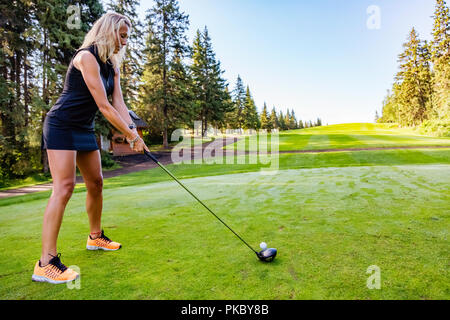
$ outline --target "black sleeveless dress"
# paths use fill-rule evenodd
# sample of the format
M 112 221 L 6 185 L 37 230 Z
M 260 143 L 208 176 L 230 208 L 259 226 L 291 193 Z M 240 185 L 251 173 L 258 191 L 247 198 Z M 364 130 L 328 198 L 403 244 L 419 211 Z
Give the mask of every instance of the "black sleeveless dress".
M 78 53 L 83 50 L 88 50 L 95 56 L 100 68 L 100 75 L 106 91 L 107 96 L 112 95 L 114 88 L 114 71 L 112 63 L 109 60 L 104 64 L 99 57 L 96 45 L 93 44 L 89 47 L 80 49 L 76 51 L 71 61 L 67 71 L 63 92 L 55 104 L 48 113 L 44 122 L 42 140 L 42 149 L 61 150 L 93 151 L 99 149 L 94 132 L 94 121 L 98 108 L 84 80 L 81 72 L 73 64 L 73 60 Z

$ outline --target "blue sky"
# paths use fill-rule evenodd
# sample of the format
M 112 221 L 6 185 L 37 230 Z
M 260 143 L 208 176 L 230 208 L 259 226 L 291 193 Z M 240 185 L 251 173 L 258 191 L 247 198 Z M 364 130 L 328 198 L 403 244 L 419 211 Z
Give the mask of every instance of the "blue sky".
M 391 87 L 394 75 L 397 71 L 397 57 L 412 27 L 415 27 L 422 39 L 430 39 L 433 22 L 435 0 L 234 0 L 180 0 L 180 9 L 189 15 L 190 25 L 188 36 L 191 43 L 197 30 L 207 26 L 217 58 L 221 63 L 225 77 L 233 90 L 238 73 L 249 88 L 260 111 L 265 101 L 270 109 L 274 106 L 279 110 L 294 109 L 297 119 L 310 120 L 320 117 L 324 124 L 355 122 L 374 122 L 375 109 L 381 112 L 381 105 L 387 89 Z M 380 9 L 380 29 L 369 29 L 366 24 L 371 15 L 366 11 L 372 4 Z M 152 0 L 141 0 L 140 12 L 143 19 L 146 10 L 154 4 Z

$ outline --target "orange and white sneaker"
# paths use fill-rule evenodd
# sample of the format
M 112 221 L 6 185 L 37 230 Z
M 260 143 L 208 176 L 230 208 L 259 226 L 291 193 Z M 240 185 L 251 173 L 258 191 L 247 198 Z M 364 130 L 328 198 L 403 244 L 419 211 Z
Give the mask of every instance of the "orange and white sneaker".
M 78 273 L 62 264 L 60 258 L 61 254 L 59 253 L 58 255 L 53 257 L 46 266 L 42 267 L 40 260 L 36 263 L 32 277 L 32 281 L 39 282 L 46 282 L 54 284 L 58 284 L 70 282 L 77 279 L 80 275 Z
M 88 236 L 86 249 L 90 250 L 95 250 L 114 251 L 118 250 L 122 247 L 120 243 L 114 242 L 104 235 L 104 231 L 102 229 L 101 234 L 101 236 L 95 239 L 91 239 L 91 235 Z

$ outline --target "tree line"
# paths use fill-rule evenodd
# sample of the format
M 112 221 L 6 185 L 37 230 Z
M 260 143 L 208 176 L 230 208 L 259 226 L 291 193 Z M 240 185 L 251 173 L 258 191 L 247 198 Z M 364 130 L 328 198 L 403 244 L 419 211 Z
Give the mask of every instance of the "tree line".
M 430 42 L 421 40 L 416 30 L 412 28 L 407 40 L 403 45 L 404 51 L 398 56 L 399 70 L 395 76 L 392 88 L 384 99 L 381 118 L 376 114 L 376 121 L 387 123 L 397 123 L 401 126 L 413 126 L 422 128 L 425 132 L 437 135 L 450 136 L 450 19 L 449 8 L 444 0 L 436 0 L 434 16 L 434 24 L 432 32 L 432 38 Z
M 48 172 L 46 153 L 41 150 L 42 126 L 47 113 L 54 104 L 62 91 L 67 68 L 74 53 L 82 43 L 85 35 L 96 21 L 108 10 L 123 14 L 131 19 L 133 26 L 128 43 L 126 57 L 121 67 L 121 85 L 125 103 L 148 123 L 150 127 L 145 133 L 144 137 L 148 143 L 161 143 L 168 148 L 170 133 L 177 128 L 193 128 L 195 121 L 202 121 L 202 134 L 205 135 L 209 125 L 223 130 L 232 129 L 244 130 L 248 129 L 287 130 L 321 125 L 321 120 L 305 122 L 297 119 L 293 110 L 277 111 L 275 107 L 269 112 L 265 103 L 262 112 L 258 111 L 249 86 L 245 86 L 239 75 L 232 90 L 223 75 L 224 71 L 215 54 L 207 27 L 197 32 L 192 44 L 188 43 L 186 32 L 189 27 L 189 16 L 180 11 L 178 0 L 155 0 L 153 7 L 147 11 L 143 22 L 138 15 L 139 0 L 123 0 L 109 1 L 105 8 L 100 0 L 20 0 L 11 2 L 1 1 L 0 33 L 2 44 L 0 52 L 0 182 L 42 171 Z M 111 126 L 99 112 L 96 119 L 96 134 L 111 137 Z M 78 27 L 74 28 L 69 22 L 75 13 L 79 13 Z M 69 11 L 74 5 L 79 11 Z

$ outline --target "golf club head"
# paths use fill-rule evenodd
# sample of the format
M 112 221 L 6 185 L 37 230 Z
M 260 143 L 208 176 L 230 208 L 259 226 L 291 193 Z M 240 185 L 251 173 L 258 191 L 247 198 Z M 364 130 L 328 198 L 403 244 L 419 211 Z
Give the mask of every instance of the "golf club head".
M 270 248 L 263 250 L 256 254 L 261 261 L 266 262 L 270 262 L 274 260 L 277 254 L 277 249 L 273 248 Z

